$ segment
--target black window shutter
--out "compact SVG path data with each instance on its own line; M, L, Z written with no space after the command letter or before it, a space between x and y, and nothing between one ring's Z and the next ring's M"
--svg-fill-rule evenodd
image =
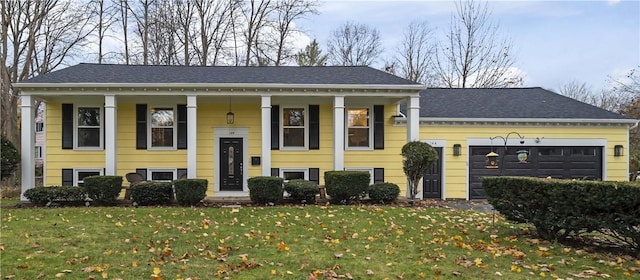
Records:
M137 104L136 107L136 149L147 149L147 126L146 122L147 114L147 104ZM145 176L146 178L146 173Z
M177 178L174 179L186 179L187 177L187 169L185 168L180 168L178 169L177 170Z
M374 135L374 149L384 149L384 105L374 105L373 115L374 119L373 123Z
M177 108L177 139L178 137L177 144L177 148L180 149L187 149L187 110L186 105L178 105Z
M384 181L384 168L374 168L374 183L383 183Z
M319 109L319 105L309 105L309 149L316 150L320 148L319 144L320 132Z
M73 186L73 169L62 169L62 185L65 186Z
M144 179L145 180L147 180L147 169L141 168L137 168L136 171L137 174L141 175Z
M319 185L320 184L319 175L319 168L309 168L308 173L309 171L309 181L315 182L315 183Z
M271 149L274 150L279 150L279 130L280 132L279 125L280 125L279 118L279 105L272 105L271 110Z
M62 149L73 149L73 119L74 115L73 110L73 104L62 104Z
M279 177L280 176L279 173L279 168L271 168L271 176Z

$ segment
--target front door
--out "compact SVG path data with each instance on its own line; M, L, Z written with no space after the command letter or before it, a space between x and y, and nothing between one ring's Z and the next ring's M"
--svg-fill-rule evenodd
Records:
M243 191L243 159L244 157L242 148L243 146L243 138L220 138L220 166L219 170L220 186L220 191Z
M442 155L443 147L434 147L438 155L438 159L424 175L423 178L423 198L440 199L442 198L442 177L441 173L442 167Z

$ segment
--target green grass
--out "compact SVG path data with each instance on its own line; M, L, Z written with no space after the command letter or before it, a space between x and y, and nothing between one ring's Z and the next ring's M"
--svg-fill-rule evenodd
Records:
M235 208L143 208L117 207L1 209L0 274L3 279L124 279L210 279L214 278L247 279L307 279L311 273L321 279L343 276L358 279L484 279L579 278L583 276L621 278L640 277L640 262L627 257L587 252L531 238L522 227L511 224L498 217L493 224L491 213L445 209L361 206L307 206L303 207Z

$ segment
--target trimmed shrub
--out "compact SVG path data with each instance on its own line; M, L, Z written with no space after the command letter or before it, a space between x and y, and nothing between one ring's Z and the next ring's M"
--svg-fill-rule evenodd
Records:
M398 197L400 193L400 189L399 186L393 183L377 183L369 186L369 197L373 202L378 203L378 202L387 203L395 201Z
M208 182L206 179L178 179L173 182L174 186L176 199L180 205L196 205L206 197L206 193Z
M114 205L122 189L122 176L90 176L83 178L84 186L86 189L88 197L98 204L105 205Z
M36 187L25 191L24 196L30 201L35 204L39 206L44 206L50 202L65 202L69 203L80 202L84 201L86 194L84 187L68 186L52 186L50 187Z
M316 194L318 194L319 190L318 186L315 182L299 179L294 180L290 180L284 184L284 190L290 194L290 198L293 202L298 203L302 203L303 200L307 204L311 204L315 203Z
M145 181L143 182L139 182L131 186L130 189L131 196L133 201L139 205L143 206L150 205L166 205L170 203L173 195L173 190L171 182L161 182Z
M359 200L361 196L365 196L367 194L370 180L370 173L365 171L328 171L324 173L325 185L327 195L330 196L330 201L335 204L345 202L355 201Z
M283 179L279 177L261 176L249 178L248 181L248 185L250 198L252 202L259 204L276 203L282 202L284 189L283 188Z
M1 161L0 165L1 173L0 178L4 179L11 176L16 170L20 162L20 156L15 146L3 135L1 137Z
M518 177L485 177L482 182L489 201L493 207L508 219L519 223L533 223L540 238L551 240L562 240L569 236L597 231L623 242L640 254L640 186L629 182L610 182L571 180L545 179Z

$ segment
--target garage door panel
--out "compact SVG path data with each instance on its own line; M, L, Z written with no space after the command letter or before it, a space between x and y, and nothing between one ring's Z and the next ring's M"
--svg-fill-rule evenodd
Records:
M499 162L500 169L486 169L486 154L490 151L494 150L498 153L504 152L503 148L497 149L490 147L471 146L470 149L469 178L469 198L474 199L485 198L485 194L481 184L482 177L487 176L499 176L500 174L508 176L525 176L543 178L550 177L555 178L574 179L600 179L602 176L602 147L508 147L507 153ZM523 149L529 151L528 164L521 164L517 159L515 152Z

